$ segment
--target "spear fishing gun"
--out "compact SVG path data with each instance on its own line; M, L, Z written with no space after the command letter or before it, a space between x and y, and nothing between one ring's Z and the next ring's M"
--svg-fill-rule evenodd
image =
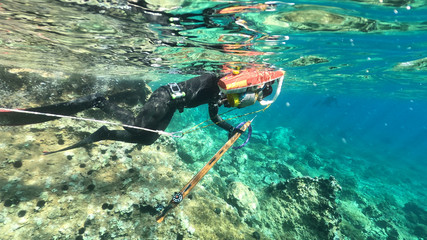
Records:
M241 136L244 131L249 128L251 123L252 123L253 119L248 121L240 126L240 131L233 135L222 147L206 164L179 192L175 192L172 197L172 198L168 204L156 219L158 223L162 222L170 210L178 206L196 185L205 175L216 163L222 156L234 143Z

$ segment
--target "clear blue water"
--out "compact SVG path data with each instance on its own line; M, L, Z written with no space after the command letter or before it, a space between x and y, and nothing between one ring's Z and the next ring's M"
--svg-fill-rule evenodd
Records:
M271 120L275 124L284 124L291 127L297 131L298 135L323 145L331 145L335 148L358 150L363 153L370 153L394 164L403 166L407 164L416 165L422 170L426 169L425 153L426 145L426 109L422 109L426 102L422 100L414 101L402 99L386 99L357 96L336 96L337 104L333 103L329 106L318 104L326 99L325 95L302 94L298 92L291 92L285 96L281 100L285 99L290 103L290 107L284 107L285 103L281 106L272 106L271 112L279 113Z

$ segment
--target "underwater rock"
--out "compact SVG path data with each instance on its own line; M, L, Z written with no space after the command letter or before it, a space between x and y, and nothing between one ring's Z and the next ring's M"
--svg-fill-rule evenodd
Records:
M424 58L415 60L412 61L404 62L397 64L394 68L394 70L415 71L427 71L427 58Z
M234 182L229 185L227 196L227 202L231 204L232 206L236 207L242 217L245 218L249 215L253 214L256 210L258 206L258 201L256 196L255 193L250 190L247 186L240 182Z
M399 7L409 5L413 6L413 4L420 5L415 3L418 2L415 0L380 0L382 1L374 0L351 0L353 1L366 3L371 4L379 5L392 6ZM422 2L423 1L418 1L420 2Z
M368 32L380 30L407 30L408 26L403 24L391 23L383 23L376 20L330 12L328 10L312 9L308 6L301 6L299 10L281 13L274 19L268 19L268 23L276 26L307 31L355 31Z
M184 208L181 213L177 212L175 215L177 219L173 219L165 225L172 223L175 224L178 219L181 223L183 230L184 239L243 239L241 240L252 239L252 234L258 230L249 226L244 222L235 207L230 205L222 199L217 198L207 191L200 189L194 195L192 199L187 201ZM260 233L260 239L267 239L263 233Z
M229 189L228 191L228 186L229 184L225 181L226 179L219 176L217 175L219 174L212 173L212 175L206 175L203 180L203 184L209 192L218 197L222 199L226 199Z
M414 235L420 238L421 239L427 239L427 225L421 224L415 226L413 231Z
M105 93L111 102L118 104L126 104L126 107L133 107L145 103L152 92L146 81L140 80L141 81L125 80L117 81L114 79L99 79L91 75L77 74L72 74L68 75L60 74L57 76L48 72L38 71L34 71L30 69L12 68L0 66L0 96L1 101L0 103L2 107L16 107L21 108L38 106L51 104L74 100L75 98L96 93ZM86 115L90 112L86 110ZM24 97L26 101L22 101Z
M55 100L60 101L64 93L64 87L60 85L55 76L55 74L44 71L38 71L26 68L17 68L5 67L0 65L0 105L3 107L12 106L16 106L16 104L22 102L24 97L27 105L32 102L39 102L43 103L50 100L55 101ZM66 79L68 76L57 74Z
M268 185L272 184L272 183L276 184L280 182L280 179L278 175L279 174L273 173L266 175L263 180L265 184L266 183Z
M272 146L280 149L289 151L291 149L290 145L290 141L295 138L292 131L290 129L282 127L277 127L271 134L270 139L269 137L269 142Z
M365 32L372 31L377 29L376 22L375 20L337 14L322 10L300 10L281 14L279 18L281 21L290 23L292 28L300 30L323 31L361 31Z
M289 179L293 177L294 175L287 165L283 164L278 164L277 171L278 169L278 175L284 179Z
M181 7L184 1L185 0L146 0L147 7L151 8L150 9L162 11L167 10L172 10L170 9ZM134 2L136 0L130 0L130 2Z
M427 225L427 211L420 207L420 206L413 202L408 202L404 205L403 210L405 213L405 218L409 221L416 224L417 223L423 223Z
M235 161L233 161L233 162L236 167L241 166L242 166L248 161L249 157L246 153L241 153L243 154L235 154Z
M211 158L214 154L209 150L213 149L211 148L216 149L215 144L212 138L206 137L204 131L193 132L191 135L184 135L178 143L177 146L179 155L184 162L189 163L193 163L197 161L206 161Z
M328 59L316 56L307 56L305 57L301 57L298 59L292 61L291 64L293 66L304 66L316 64L328 62L330 61Z
M25 85L27 84L27 80L22 78L17 74L11 73L8 68L6 68L2 66L0 66L0 77L1 81L0 84L1 89L6 90L12 91L16 91L20 89Z
M107 77L121 77L137 79L150 75L157 79L159 74L150 73L146 66L156 58L153 53L158 34L149 29L146 25L141 23L142 17L130 9L125 0L69 0L47 1L42 0L34 4L29 4L25 1L2 1L2 13L9 24L2 24L7 34L2 34L0 38L0 52L5 53L0 60L0 64L5 66L24 69L31 69L38 72L47 71L67 73L81 73Z
M270 186L264 189L262 196L258 197L260 209L253 219L253 224L259 225L263 229L270 229L265 233L271 239L334 239L340 236L339 225L341 218L337 210L337 205L335 201L337 191L341 189L333 176L328 179L304 177L296 178Z
M367 207L363 209L363 213L367 216L371 217L372 218L378 218L382 216L381 212L374 206L372 205L371 205L367 206Z
M323 164L322 160L317 154L310 152L306 152L304 155L304 160L308 162L306 163L311 167L316 169L320 168Z
M124 6L127 4L127 0L60 0L58 1L69 3L73 3L85 5L90 5L106 7L113 7Z
M253 130L253 133L250 140L252 145L252 143L257 143L261 144L268 145L269 143L268 133L264 131L261 131Z
M40 150L51 144L50 148L55 148L57 141L57 133L73 127L72 134L61 134L66 144L76 141L81 134L91 131L86 129L90 124L63 120L39 125L38 131L25 131L30 128L16 129L8 128L0 138L1 142L10 142L0 157L0 163L4 163L8 159L22 159L24 163L20 169L10 164L3 164L0 168L1 179L5 184L1 186L0 197L0 229L3 240L27 238L33 239L113 239L122 236L131 239L175 239L179 236L196 239L250 239L255 230L241 221L238 211L223 200L204 190L203 186L197 187L187 199L167 217L164 224L160 225L155 221L156 206L169 200L171 194L185 184L192 177L193 172L187 171L176 151L171 151L170 145L174 140L161 139L151 146L139 146L127 143L104 141L92 146L62 153L43 156ZM28 148L17 151L13 146L24 141L29 136L35 139ZM214 226L215 231L206 231ZM261 233L261 240L266 238ZM12 139L10 131L15 135Z
M113 102L123 102L128 105L135 105L138 103L145 103L148 99L152 91L148 85L146 81L121 80L119 81L115 81L107 82L107 90L106 94L109 100Z

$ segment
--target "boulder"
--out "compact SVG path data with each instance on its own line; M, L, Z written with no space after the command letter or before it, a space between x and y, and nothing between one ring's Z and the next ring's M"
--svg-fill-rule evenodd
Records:
M291 147L290 146L290 142L294 137L292 132L290 129L282 127L277 127L272 133L270 137L269 142L272 146L277 148L282 149L289 151Z
M227 195L227 202L236 208L241 216L245 218L252 214L254 214L258 206L258 201L256 196L254 192L249 189L249 187L240 182L234 182L230 184L229 189Z

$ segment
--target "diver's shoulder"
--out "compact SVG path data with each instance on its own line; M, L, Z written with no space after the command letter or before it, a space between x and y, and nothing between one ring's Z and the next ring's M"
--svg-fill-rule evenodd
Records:
M205 73L203 74L198 76L191 79L189 80L193 80L201 82L218 82L218 81L220 78L219 74L213 73Z
M201 77L209 79L219 79L221 77L219 73L209 72L207 73L205 73L200 76Z

